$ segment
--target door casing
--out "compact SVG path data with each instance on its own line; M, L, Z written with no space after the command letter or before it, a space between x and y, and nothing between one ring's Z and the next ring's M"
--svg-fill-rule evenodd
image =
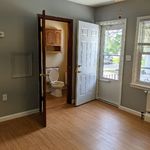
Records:
M72 104L72 79L73 61L72 56L73 58L73 21L72 19L64 18L59 17L51 16L46 15L45 18L46 20L50 20L63 22L68 23L68 48L67 46L68 50L67 65L67 84L68 82L67 87L67 102L68 104ZM41 19L42 19L42 15L40 14L38 14L38 18Z
M72 60L73 56L73 20L71 19L63 18L52 16L45 15L44 18L46 20L50 20L64 22L68 24L68 43L67 50L68 48L67 55L67 102L68 104L72 104L72 83L73 77L72 79L73 65L73 58ZM40 113L42 110L42 106L44 110L42 111L46 112L46 105L44 108L42 105L41 90L42 92L41 82L41 78L39 74L39 101L40 99L39 103ZM40 22L43 17L43 15L39 14L37 15L38 19L38 23L39 29L38 34L39 40L40 40L41 40L40 36L41 36L40 34L41 30L41 26ZM41 51L40 51L39 52L39 72L41 72L41 60L42 62L40 55ZM39 51L41 46L41 42L39 41ZM46 122L45 120L44 122ZM45 124L44 126L46 126ZM45 69L46 71L46 68Z
M98 22L96 23L100 25L100 36L101 34L101 26L108 25L113 25L121 23L125 26L123 28L123 32L124 36L123 34L122 45L123 43L122 48L121 56L122 58L121 69L122 67L120 75L121 92L119 94L119 101L117 105L116 104L112 104L112 103L110 104L117 106L118 108L121 104L122 92L122 87L123 75L124 65L124 61L125 55L124 57L125 51L125 45L126 35L126 31L127 19L126 18L122 19L114 20L106 21ZM104 100L99 97L99 93L98 88L99 90L99 84L97 84L97 93L96 97L97 99L101 99L102 101L106 102L106 100ZM98 75L97 73L98 78L100 78L100 67L97 68L99 68L98 71ZM99 66L101 66L101 59L99 56ZM99 79L98 80L99 83ZM101 43L100 44L101 46Z

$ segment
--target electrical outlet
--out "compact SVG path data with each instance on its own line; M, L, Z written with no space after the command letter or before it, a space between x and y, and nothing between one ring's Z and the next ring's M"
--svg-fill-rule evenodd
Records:
M3 94L2 96L2 100L5 101L7 101L8 97L7 98L7 94Z
M2 31L0 31L0 38L4 38L5 37L5 33Z

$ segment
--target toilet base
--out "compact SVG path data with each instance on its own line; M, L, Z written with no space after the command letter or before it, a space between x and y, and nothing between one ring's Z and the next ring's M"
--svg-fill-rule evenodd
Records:
M62 97L62 89L56 89L52 91L51 94L52 95L56 97Z

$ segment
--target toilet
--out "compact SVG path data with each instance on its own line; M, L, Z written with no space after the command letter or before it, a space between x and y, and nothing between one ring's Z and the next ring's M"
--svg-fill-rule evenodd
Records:
M51 95L55 96L56 97L62 97L62 89L64 86L64 82L60 81L58 81L59 77L59 68L47 68L46 71L47 75L48 75L46 80L48 81L46 82L49 82L51 86L51 90L50 91Z

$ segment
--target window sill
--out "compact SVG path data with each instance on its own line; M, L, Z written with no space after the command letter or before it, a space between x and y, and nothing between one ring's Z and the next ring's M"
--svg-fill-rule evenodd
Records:
M136 83L130 83L130 86L134 88L140 89L145 91L149 91L150 90L150 86L148 86Z

